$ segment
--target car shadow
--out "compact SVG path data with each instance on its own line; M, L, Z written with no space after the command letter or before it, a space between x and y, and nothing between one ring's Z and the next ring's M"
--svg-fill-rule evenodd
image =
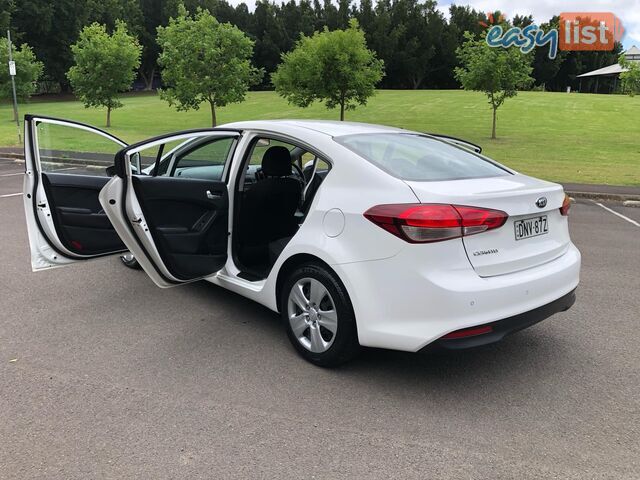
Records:
M295 354L289 345L279 315L256 303L234 293L206 282L200 282L189 287L193 294L227 312L227 321L238 327L237 334L228 338L228 342L242 341L244 345L253 341L259 342L261 347L269 349L266 361L286 362L287 368L312 374L314 370L326 375L363 380L368 383L379 381L389 384L398 383L404 388L408 385L436 385L440 382L449 384L453 381L470 387L474 383L502 378L504 382L513 382L517 378L527 377L543 379L547 374L551 375L556 367L555 357L577 354L567 350L565 339L543 323L511 335L496 344L466 350L419 353L402 352L372 348L365 348L360 356L351 362L334 369L320 369L309 364ZM239 327L250 323L254 338L247 338L245 329ZM262 357L256 359L256 364L266 360ZM208 335L201 331L197 335ZM212 330L209 335L216 336Z

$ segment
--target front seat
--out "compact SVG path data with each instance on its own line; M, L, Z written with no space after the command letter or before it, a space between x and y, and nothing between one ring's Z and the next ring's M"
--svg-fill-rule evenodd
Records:
M240 237L242 246L266 246L274 240L293 236L298 227L295 215L301 197L302 185L298 180L290 177L292 173L291 158L289 150L283 146L272 146L264 154L262 160L262 173L264 178L253 185L244 195L240 218Z

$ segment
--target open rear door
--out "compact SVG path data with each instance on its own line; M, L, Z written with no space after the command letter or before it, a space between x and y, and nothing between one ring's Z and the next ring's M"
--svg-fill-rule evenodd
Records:
M98 201L98 195L109 179L106 169L113 165L115 153L127 144L114 136L97 128L71 121L33 115L25 115L25 171L23 197L30 244L32 270L37 271L119 252L126 249Z
M122 150L116 155L114 176L100 193L100 202L119 236L151 279L160 287L169 287L211 276L223 268L227 260L229 223L229 200L226 182L239 135L235 130L207 129L167 135L136 144ZM145 175L132 172L132 164L140 164L141 159L155 159L151 166L144 170Z

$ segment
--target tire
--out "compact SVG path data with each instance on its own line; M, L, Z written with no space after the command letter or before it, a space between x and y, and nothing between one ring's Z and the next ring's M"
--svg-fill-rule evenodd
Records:
M303 264L290 273L284 282L280 294L279 305L282 318L290 341L299 354L308 361L321 367L334 367L347 362L357 356L361 349L358 342L356 321L352 306L345 288L335 274L322 265L314 264Z
M129 252L127 252L127 253L120 256L120 259L125 266L132 269L136 270L140 270L141 268L140 264L137 261L133 255Z

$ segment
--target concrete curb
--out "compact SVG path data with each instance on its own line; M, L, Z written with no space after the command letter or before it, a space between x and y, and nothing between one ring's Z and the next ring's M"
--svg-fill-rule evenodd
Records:
M7 159L14 159L24 161L24 154L20 153L6 152L0 152L0 158Z
M619 194L595 192L579 192L566 190L566 193L573 198L577 198L593 200L613 201L625 203L625 206L636 206L640 207L640 195L628 194Z

